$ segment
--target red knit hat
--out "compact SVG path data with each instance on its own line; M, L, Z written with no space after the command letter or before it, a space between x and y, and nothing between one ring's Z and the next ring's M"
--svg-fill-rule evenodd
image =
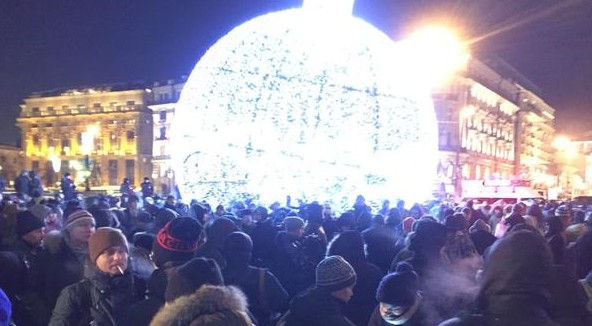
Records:
M203 228L195 219L188 217L179 217L172 220L165 225L158 233L153 248L153 255L154 263L159 266L168 261L186 261L192 258L197 248L199 238Z

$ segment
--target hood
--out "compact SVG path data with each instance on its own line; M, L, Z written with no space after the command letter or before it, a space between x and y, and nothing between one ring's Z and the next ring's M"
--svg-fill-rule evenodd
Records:
M221 320L221 318L227 318L233 320L228 325L250 325L250 321L246 314L247 308L247 300L245 296L238 288L231 286L218 286L204 285L195 293L187 296L183 296L164 306L155 316L150 325L155 326L160 326L189 325L198 319Z
M549 296L548 291L551 274L552 255L544 238L539 233L524 230L509 233L505 238L496 242L490 249L485 261L481 290L479 296L479 304L483 310L487 310L494 306L512 307L512 301L527 302L539 307L545 307Z

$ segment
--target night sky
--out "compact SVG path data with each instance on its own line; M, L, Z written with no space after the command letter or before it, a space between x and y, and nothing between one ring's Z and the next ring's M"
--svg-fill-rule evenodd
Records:
M203 53L221 37L242 22L268 12L299 6L301 0L111 0L91 1L69 0L50 1L38 0L0 0L0 122L0 143L15 145L19 130L13 125L19 112L19 103L32 92L60 88L129 81L152 81L176 78L190 72ZM480 56L498 56L506 60L542 89L542 98L557 110L556 128L560 132L576 137L589 130L592 125L592 0L431 0L357 0L353 14L365 19L396 41L426 21L432 24L440 22L457 29L465 40L470 40L472 51Z

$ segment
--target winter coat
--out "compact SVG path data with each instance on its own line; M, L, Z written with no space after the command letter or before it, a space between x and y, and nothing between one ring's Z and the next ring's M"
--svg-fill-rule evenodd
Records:
M276 252L275 264L272 268L272 272L276 275L291 297L302 291L314 284L316 264L311 260L307 254L306 249L300 238L293 234L288 233L284 231L280 231L277 235L275 244Z
M255 266L269 267L273 262L274 246L275 238L278 232L273 224L273 220L269 218L258 222L250 234L253 244L252 255L253 255L252 260Z
M550 294L549 289L552 276L552 255L544 239L540 234L530 231L523 230L512 232L496 242L490 249L485 263L480 291L473 310L461 317L448 320L440 324L448 326L453 325L505 326L522 325L552 326L557 325L551 318L548 310Z
M154 191L152 182L148 181L145 181L141 183L141 192L143 197L150 197L154 195Z
M229 266L223 272L224 281L225 285L234 285L241 289L247 297L249 305L249 310L261 325L269 325L271 321L278 317L288 309L289 305L289 299L287 293L274 275L269 270L250 266L246 267L246 269L234 270Z
M96 271L93 276L67 287L62 291L54 309L49 325L54 326L87 325L92 322L93 325L129 325L127 318L130 313L129 309L132 304L141 300L145 292L145 282L133 274L128 272L121 276L112 276Z
M54 307L61 290L67 286L76 283L84 278L84 272L87 267L89 262L88 254L79 253L77 254L68 246L64 233L56 232L47 235L45 239L45 245L44 249L37 257L33 264L32 272L34 284L33 288L39 293L50 312Z
M206 325L222 325L251 326L252 324L247 314L247 301L244 295L238 288L231 286L219 286L205 285L193 294L178 298L159 311L150 324L151 326Z
M482 230L477 230L469 233L469 237L470 235L471 240L474 244L477 251L480 255L483 255L486 249L492 245L498 239L494 235L489 232Z
M72 179L68 177L63 177L61 180L61 184L60 184L62 192L64 197L64 201L68 201L76 197L76 193L75 188L76 188Z
M166 262L162 268L154 270L147 283L147 298L134 304L130 308L130 316L128 319L131 325L137 326L148 325L152 319L165 303L164 295L168 281L168 274L167 270L182 265L186 261L179 261L177 262Z
M321 288L316 287L312 287L297 295L290 304L290 308L278 322L277 326L307 326L312 325L335 326L351 326L356 325L344 316L342 310L345 303L340 301L332 296L329 292Z

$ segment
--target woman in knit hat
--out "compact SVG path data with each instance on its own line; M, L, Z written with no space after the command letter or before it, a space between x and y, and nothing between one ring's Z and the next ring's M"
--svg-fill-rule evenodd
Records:
M79 209L79 210L72 212L68 217L61 232L53 232L47 235L44 240L44 249L38 256L32 270L34 277L35 283L33 287L40 293L48 312L46 319L49 320L49 314L53 309L61 290L67 286L83 279L85 270L89 264L88 261L88 241L95 231L95 222L93 216L86 210Z
M130 272L128 268L129 264L128 247L127 240L120 230L108 227L104 227L97 230L89 240L89 258L94 267L90 276L82 281L66 287L60 294L49 325L86 325L90 324L97 325L128 325L127 319L130 305L141 300L145 291L145 283Z
M348 319L344 315L342 311L344 305L350 300L353 295L353 288L356 283L356 275L352 266L342 256L328 256L317 265L316 272L316 281L314 286L297 295L290 304L290 308L286 314L281 318L277 325L279 326L306 325L321 325L325 326L340 325L355 325Z

